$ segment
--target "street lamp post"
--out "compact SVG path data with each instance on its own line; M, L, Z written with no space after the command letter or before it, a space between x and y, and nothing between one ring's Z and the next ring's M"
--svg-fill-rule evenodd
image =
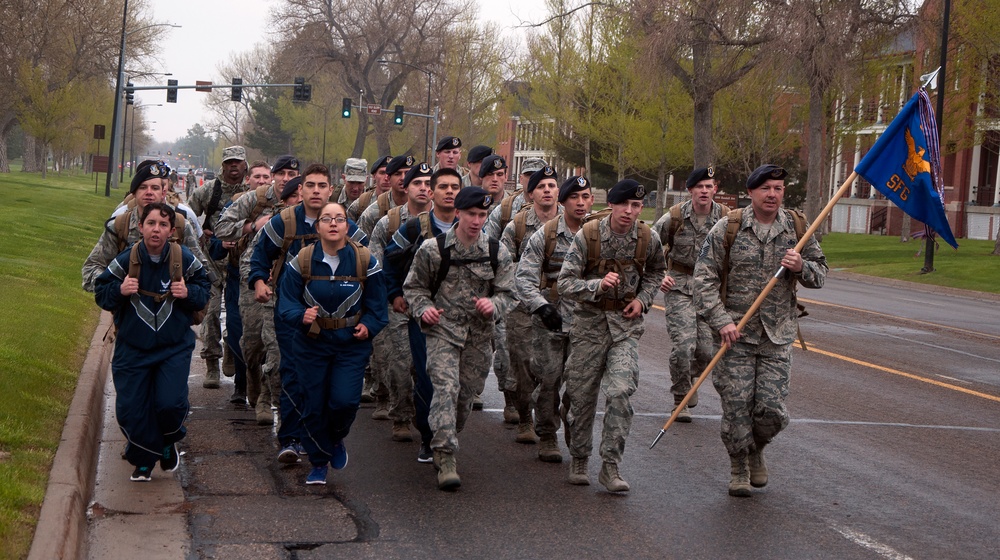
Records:
M124 4L116 87L112 121L112 127L108 162L109 167L106 182L105 196L110 198L112 185L117 189L118 175L114 172L119 163L117 159L118 153L118 146L117 142L121 141L121 137L124 133L123 113L121 109L123 88L126 39L128 33L126 29L128 8L128 0L125 0ZM182 26L175 24L152 24L133 31L134 32L140 31L154 27L164 26L178 28ZM121 135L118 134L121 129Z
M385 59L376 60L381 64L399 64L409 67L426 74L428 82L427 91L426 114L430 115L431 105L431 80L432 74L430 71L408 63L397 61L392 61ZM428 138L429 140L429 129L430 123L428 119L425 123L425 161L429 161L430 157Z

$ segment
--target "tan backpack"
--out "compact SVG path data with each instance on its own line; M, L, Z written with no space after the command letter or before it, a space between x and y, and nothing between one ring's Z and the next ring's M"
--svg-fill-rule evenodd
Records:
M169 266L171 282L179 282L183 280L183 267L182 252L179 244L175 242L170 242L169 257ZM141 263L139 249L139 242L132 245L129 255L128 268L128 276L138 280L141 268ZM139 289L137 293L151 297L158 303L162 302L169 295L169 292L160 294ZM192 313L192 322L195 326L201 324L206 314L207 306Z

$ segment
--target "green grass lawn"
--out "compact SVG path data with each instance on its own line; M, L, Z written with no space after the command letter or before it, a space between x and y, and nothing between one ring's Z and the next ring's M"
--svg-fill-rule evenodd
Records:
M996 293L1000 293L1000 256L990 256L994 246L994 241L960 239L957 251L942 242L934 255L934 272L929 274L919 274L924 262L923 250L926 242L922 239L901 243L899 237L856 234L832 233L823 238L822 247L831 269L839 269L862 274L941 286Z
M93 177L50 174L43 183L39 174L14 173L0 174L0 228L0 275L4 280L4 289L0 291L0 413L0 558L19 558L27 555L48 479L48 475L80 368L100 313L92 296L81 289L81 265L99 236L105 220L120 198L120 191L113 191L111 200L103 196L103 175L99 195L95 195Z

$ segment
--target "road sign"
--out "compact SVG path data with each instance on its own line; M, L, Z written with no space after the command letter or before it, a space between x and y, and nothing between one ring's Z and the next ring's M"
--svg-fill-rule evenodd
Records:
M93 172L98 173L108 173L109 165L109 157L105 156L95 155L93 158L93 163L92 168Z
M377 115L381 114L382 110L381 105L377 104L367 104L366 109L367 114Z
M196 80L196 86L211 86L213 82L209 81L204 81ZM196 87L195 90L199 92L211 92L213 88L209 87L205 88L201 87Z

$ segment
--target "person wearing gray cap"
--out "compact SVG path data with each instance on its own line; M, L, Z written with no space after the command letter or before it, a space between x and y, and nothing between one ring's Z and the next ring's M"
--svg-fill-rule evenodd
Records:
M368 165L367 160L359 158L348 158L344 167L344 171L341 176L343 182L343 186L336 201L347 208L356 200L359 198L364 190L368 178L367 167Z
M373 179L373 185L362 193L356 201L349 205L347 214L348 218L356 222L359 220L362 213L370 204L374 203L378 196L390 190L390 186L391 178L387 170L388 165L394 158L390 155L386 155L378 158L374 163L371 168L370 174Z
M230 146L223 150L222 174L213 181L197 188L188 202L197 216L205 215L203 228L204 234L203 242L207 248L214 233L223 209L239 194L246 190L245 176L248 170L245 147L239 146ZM206 363L206 375L202 385L206 388L220 388L220 367L219 360L223 358L221 315L222 287L225 283L226 258L213 261L210 261L210 268L221 281L217 284L213 284L212 293L204 320L201 325L200 337L202 342L201 357Z
M815 237L808 239L800 253L794 249L800 238L798 223L807 228L805 217L781 208L784 194L786 171L775 165L762 165L751 174L746 184L751 203L750 207L732 211L711 229L701 249L694 270L696 310L729 349L713 371L713 384L720 395L722 412L721 437L731 461L730 497L751 497L751 487L760 488L769 482L763 450L788 424L789 416L785 401L788 395L791 364L791 348L798 332L796 287L822 288L828 271L826 259ZM744 316L764 287L775 279L776 283L761 307L740 332L732 319Z

